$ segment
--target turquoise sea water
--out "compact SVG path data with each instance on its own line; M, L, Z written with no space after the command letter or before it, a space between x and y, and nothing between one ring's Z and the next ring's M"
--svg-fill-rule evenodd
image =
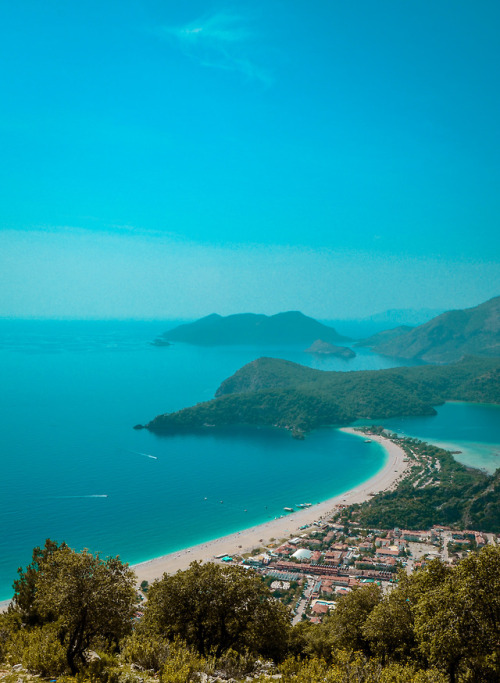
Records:
M9 597L17 567L29 563L32 548L49 537L106 554L119 554L132 564L267 520L283 513L283 508L302 502L318 502L355 485L374 474L383 465L385 454L376 444L368 448L357 439L331 430L320 431L303 442L293 440L288 434L273 430L235 431L204 436L181 436L162 438L131 428L159 414L212 398L221 381L249 361L263 355L272 355L327 368L387 367L394 364L367 352L350 363L334 359L316 359L298 349L260 348L198 348L180 344L166 348L155 348L148 343L170 325L163 323L0 321L0 447L4 464L0 487L0 600Z
M283 513L283 508L303 502L318 502L353 487L375 474L385 462L385 453L377 443L365 444L361 439L330 429L320 430L297 442L281 431L239 429L202 436L160 437L131 428L159 414L212 398L220 382L252 359L265 355L280 357L323 369L352 370L395 366L398 362L363 350L351 361L313 357L296 348L200 348L179 344L165 348L154 348L148 342L170 326L165 323L0 321L0 450L4 464L0 487L0 599L9 598L17 567L29 563L32 548L50 537L79 549L86 547L105 555L118 554L126 561L135 563L266 521Z

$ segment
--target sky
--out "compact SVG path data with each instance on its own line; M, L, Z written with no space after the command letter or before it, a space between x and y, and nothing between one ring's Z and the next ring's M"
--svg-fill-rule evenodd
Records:
M358 318L393 308L467 308L500 294L500 55L498 2L365 0L347 3L334 0L175 3L167 0L85 0L21 0L0 3L0 317L83 318L185 318L250 311L269 314L295 309L322 319Z

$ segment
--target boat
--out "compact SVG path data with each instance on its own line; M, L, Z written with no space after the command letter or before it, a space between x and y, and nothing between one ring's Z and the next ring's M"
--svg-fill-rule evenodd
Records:
M283 507L284 511L289 512L293 512L294 510L294 508L288 507Z
M366 439L365 438L364 443L370 443L373 442L369 439Z

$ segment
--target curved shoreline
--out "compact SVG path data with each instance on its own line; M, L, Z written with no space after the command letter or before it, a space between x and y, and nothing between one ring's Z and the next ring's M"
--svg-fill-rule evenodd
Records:
M140 563L130 566L136 572L139 582L146 579L149 583L166 573L171 573L188 568L192 561L209 561L223 554L227 555L248 553L256 548L270 543L272 538L283 539L298 535L300 526L329 517L337 505L347 505L364 502L369 499L371 493L377 493L394 488L411 464L405 461L407 457L403 450L389 439L376 435L369 435L370 440L380 443L386 451L387 459L385 465L374 476L357 486L309 508L299 510L291 514L203 543ZM352 428L342 428L339 430L364 439L365 435ZM11 601L0 601L0 612L5 611Z
M132 566L140 581L146 580L150 582L166 573L174 573L179 570L187 569L191 562L213 560L216 556L248 553L258 547L268 544L271 540L294 536L300 531L299 527L327 517L334 511L335 506L364 502L370 498L370 494L387 490L394 487L404 475L410 465L403 450L389 439L376 435L370 435L370 440L380 443L386 451L387 460L383 468L371 478L354 488L313 506L241 531L143 562ZM351 428L342 428L341 431L366 439L365 435L358 432Z

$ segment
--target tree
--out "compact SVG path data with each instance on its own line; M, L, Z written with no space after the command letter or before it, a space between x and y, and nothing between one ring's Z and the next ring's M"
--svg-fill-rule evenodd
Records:
M24 571L22 567L18 568L19 578L13 582L14 594L13 601L14 609L20 613L23 623L30 626L43 623L44 619L38 614L35 604L36 585L40 569L43 563L47 561L49 557L59 549L67 547L65 543L60 544L47 538L43 548L35 547L32 553L32 561Z
M51 625L64 648L68 665L72 673L76 673L80 665L84 663L84 651L97 642L117 644L119 639L131 631L131 621L135 607L135 575L118 557L103 559L86 551L78 553L64 545L54 549L53 542L47 540L46 547L51 549L44 557L38 557L36 564L32 563L21 576L19 587L19 599L13 599L19 610L29 592L28 616L35 615L39 623Z
M332 645L337 648L362 652L368 655L370 651L370 646L368 640L364 635L363 628L366 620L372 611L379 603L381 599L381 591L379 586L375 584L371 584L357 588L337 602L337 607L327 623L332 637Z
M240 652L247 650L277 659L281 658L286 650L290 628L288 610L280 603L271 598L269 591L259 576L247 573L242 567L223 567L212 563L202 564L194 561L188 569L170 576L165 574L163 578L150 586L145 614L141 627L147 632L164 635L171 640L178 636L204 656L213 653L218 656L230 649Z
M372 652L380 657L384 661L388 659L397 660L414 659L416 646L414 631L414 622L410 599L409 579L404 571L400 570L398 577L398 586L385 596L381 602L377 604L368 616L362 628L363 636L369 641Z
M472 554L462 561L454 571L449 571L440 584L421 593L415 605L415 631L420 648L430 662L446 671L452 683L456 680L461 668L472 672L473 680L498 681L500 677L500 547L488 546L476 554Z

